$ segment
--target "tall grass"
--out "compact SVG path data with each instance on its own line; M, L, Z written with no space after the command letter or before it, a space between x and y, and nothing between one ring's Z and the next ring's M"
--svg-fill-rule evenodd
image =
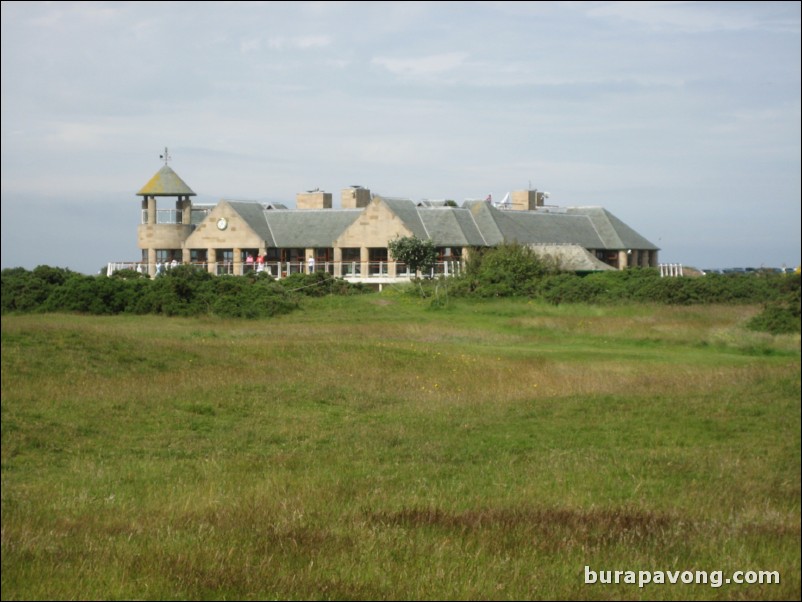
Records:
M758 335L742 328L758 307L547 306L523 301L461 302L433 312L425 302L389 294L305 300L302 312L262 321L144 317L8 316L2 322L2 598L6 599L707 599L800 598L800 336ZM584 566L599 570L779 570L780 585L584 585Z

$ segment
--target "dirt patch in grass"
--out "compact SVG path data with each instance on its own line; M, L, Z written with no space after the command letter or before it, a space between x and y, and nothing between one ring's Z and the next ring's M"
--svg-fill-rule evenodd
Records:
M561 542L561 547L592 546L661 538L682 528L687 528L687 524L674 517L647 511L627 508L582 510L546 508L534 509L488 509L457 511L448 511L435 508L414 508L391 512L369 512L366 518L372 522L388 526L399 526L409 528L432 528L455 532L465 535L476 532L495 531L514 533L545 543Z

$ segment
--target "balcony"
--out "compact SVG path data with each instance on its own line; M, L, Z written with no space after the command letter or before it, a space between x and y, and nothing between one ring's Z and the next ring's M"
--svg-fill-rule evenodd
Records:
M376 285L381 289L383 285L410 281L414 276L405 263L392 261L370 262L321 262L315 265L314 271L327 273L335 277L342 278L349 282ZM279 280L296 273L308 273L308 266L303 261L253 263L224 261L218 262L194 262L190 264L199 269L210 271L218 275L245 275L264 272ZM132 270L145 274L157 274L158 264L149 264L142 262L109 262L107 266L107 276L124 269ZM436 263L434 267L420 276L424 278L447 277L461 274L462 264L458 261L442 261ZM163 272L176 266L163 263L161 270Z

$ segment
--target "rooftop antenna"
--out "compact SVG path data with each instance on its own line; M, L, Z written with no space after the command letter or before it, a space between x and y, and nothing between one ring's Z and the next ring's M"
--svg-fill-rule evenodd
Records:
M166 166L171 159L171 157L169 154L168 149L166 146L162 155L160 155L160 159L164 160Z

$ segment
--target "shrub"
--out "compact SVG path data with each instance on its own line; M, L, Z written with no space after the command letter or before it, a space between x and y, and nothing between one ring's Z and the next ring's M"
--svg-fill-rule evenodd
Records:
M398 238L388 243L388 247L392 255L396 260L407 264L412 272L416 273L419 271L423 272L427 271L433 267L437 260L437 250L432 241L423 241L414 236Z
M85 313L97 315L108 315L120 313L127 311L131 303L137 299L149 285L147 281L140 279L132 280L108 278L100 276L94 276L76 275L68 280L61 286L54 288L49 296L39 307L39 311L55 312L59 311Z
M765 304L762 312L750 320L747 325L750 329L769 332L773 334L798 333L802 330L802 297L800 293L800 274L793 274L782 278L780 289L780 298L774 301Z
M317 297L331 294L346 295L355 293L360 294L368 290L364 285L351 283L341 278L336 278L326 272L317 271L310 274L300 273L293 274L276 282L288 291L300 294L300 295Z
M531 248L517 244L503 244L497 247L472 252L467 263L464 277L469 283L467 288L480 296L488 297L496 296L531 295L536 291L538 279L553 271Z

